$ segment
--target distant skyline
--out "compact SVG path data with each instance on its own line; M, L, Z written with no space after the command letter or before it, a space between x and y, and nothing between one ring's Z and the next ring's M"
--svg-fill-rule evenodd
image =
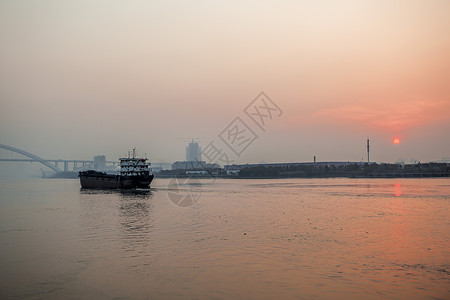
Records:
M366 137L371 141L371 162L394 162L401 158L407 161L435 161L450 156L450 33L450 0L375 1L211 1L4 1L0 2L0 143L26 150L44 158L91 159L94 155L105 154L108 160L115 160L133 148L148 155L153 162L171 162L185 159L185 147L192 138L198 138L203 151L211 141L216 141L235 163L287 162L324 161L366 161ZM258 137L238 156L225 146L218 135L238 116ZM243 111L263 90L282 109L282 115L268 123L264 132Z

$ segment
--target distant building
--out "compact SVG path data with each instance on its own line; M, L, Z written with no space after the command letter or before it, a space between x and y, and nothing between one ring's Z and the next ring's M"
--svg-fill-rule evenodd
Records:
M440 163L450 163L450 157L445 157L440 160L435 162Z
M159 172L163 170L171 170L172 168L172 164L168 163L151 163L151 167L152 171L157 172Z
M203 170L197 170L195 171L186 171L186 175L207 175L208 173L207 171Z
M359 165L363 165L366 163L364 162L336 161L332 161L330 162L314 162L292 163L275 163L253 164L241 164L239 165L235 164L229 165L225 165L224 168L226 171L231 170L240 170L244 168L258 167L273 168L277 168L277 167L281 168L301 166L311 165L312 166L326 166L330 167L333 166L338 167L336 166L354 165L352 164Z
M98 171L102 171L106 169L106 156L104 155L97 155L99 156L94 156L94 169Z
M217 164L213 164L207 163L204 161L177 161L172 164L172 170L211 170L218 169L221 167Z
M201 161L201 149L198 143L193 140L190 142L186 148L186 161L190 162L195 161Z
M230 175L235 176L239 175L240 170L238 169L229 169L226 171L227 175Z

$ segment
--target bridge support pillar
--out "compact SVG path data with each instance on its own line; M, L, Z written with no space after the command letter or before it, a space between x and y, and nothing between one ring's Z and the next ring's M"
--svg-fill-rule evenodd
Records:
M68 161L64 161L64 172L68 172Z

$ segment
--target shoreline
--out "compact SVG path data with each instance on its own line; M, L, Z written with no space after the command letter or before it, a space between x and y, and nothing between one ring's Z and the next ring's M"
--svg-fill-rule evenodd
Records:
M242 176L220 176L222 175L214 176L209 176L187 175L155 175L155 178L210 178L233 179L284 179L293 178L316 179L320 179L339 178L362 179L379 178L383 179L394 178L446 178L450 177L450 174L435 174L429 173L431 174L375 174L363 176L347 175L340 174L335 176L331 175L325 176L280 176L282 175L274 176L250 176L246 177Z

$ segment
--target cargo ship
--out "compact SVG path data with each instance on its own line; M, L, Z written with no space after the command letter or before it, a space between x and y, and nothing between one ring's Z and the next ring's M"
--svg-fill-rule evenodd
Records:
M79 172L80 183L82 188L99 189L148 189L154 177L154 176L151 172L150 165L147 161L147 158L135 158L135 149L133 149L133 153L130 158L130 154L127 158L120 158L120 169L119 174L110 174L103 172L92 170L83 171Z

